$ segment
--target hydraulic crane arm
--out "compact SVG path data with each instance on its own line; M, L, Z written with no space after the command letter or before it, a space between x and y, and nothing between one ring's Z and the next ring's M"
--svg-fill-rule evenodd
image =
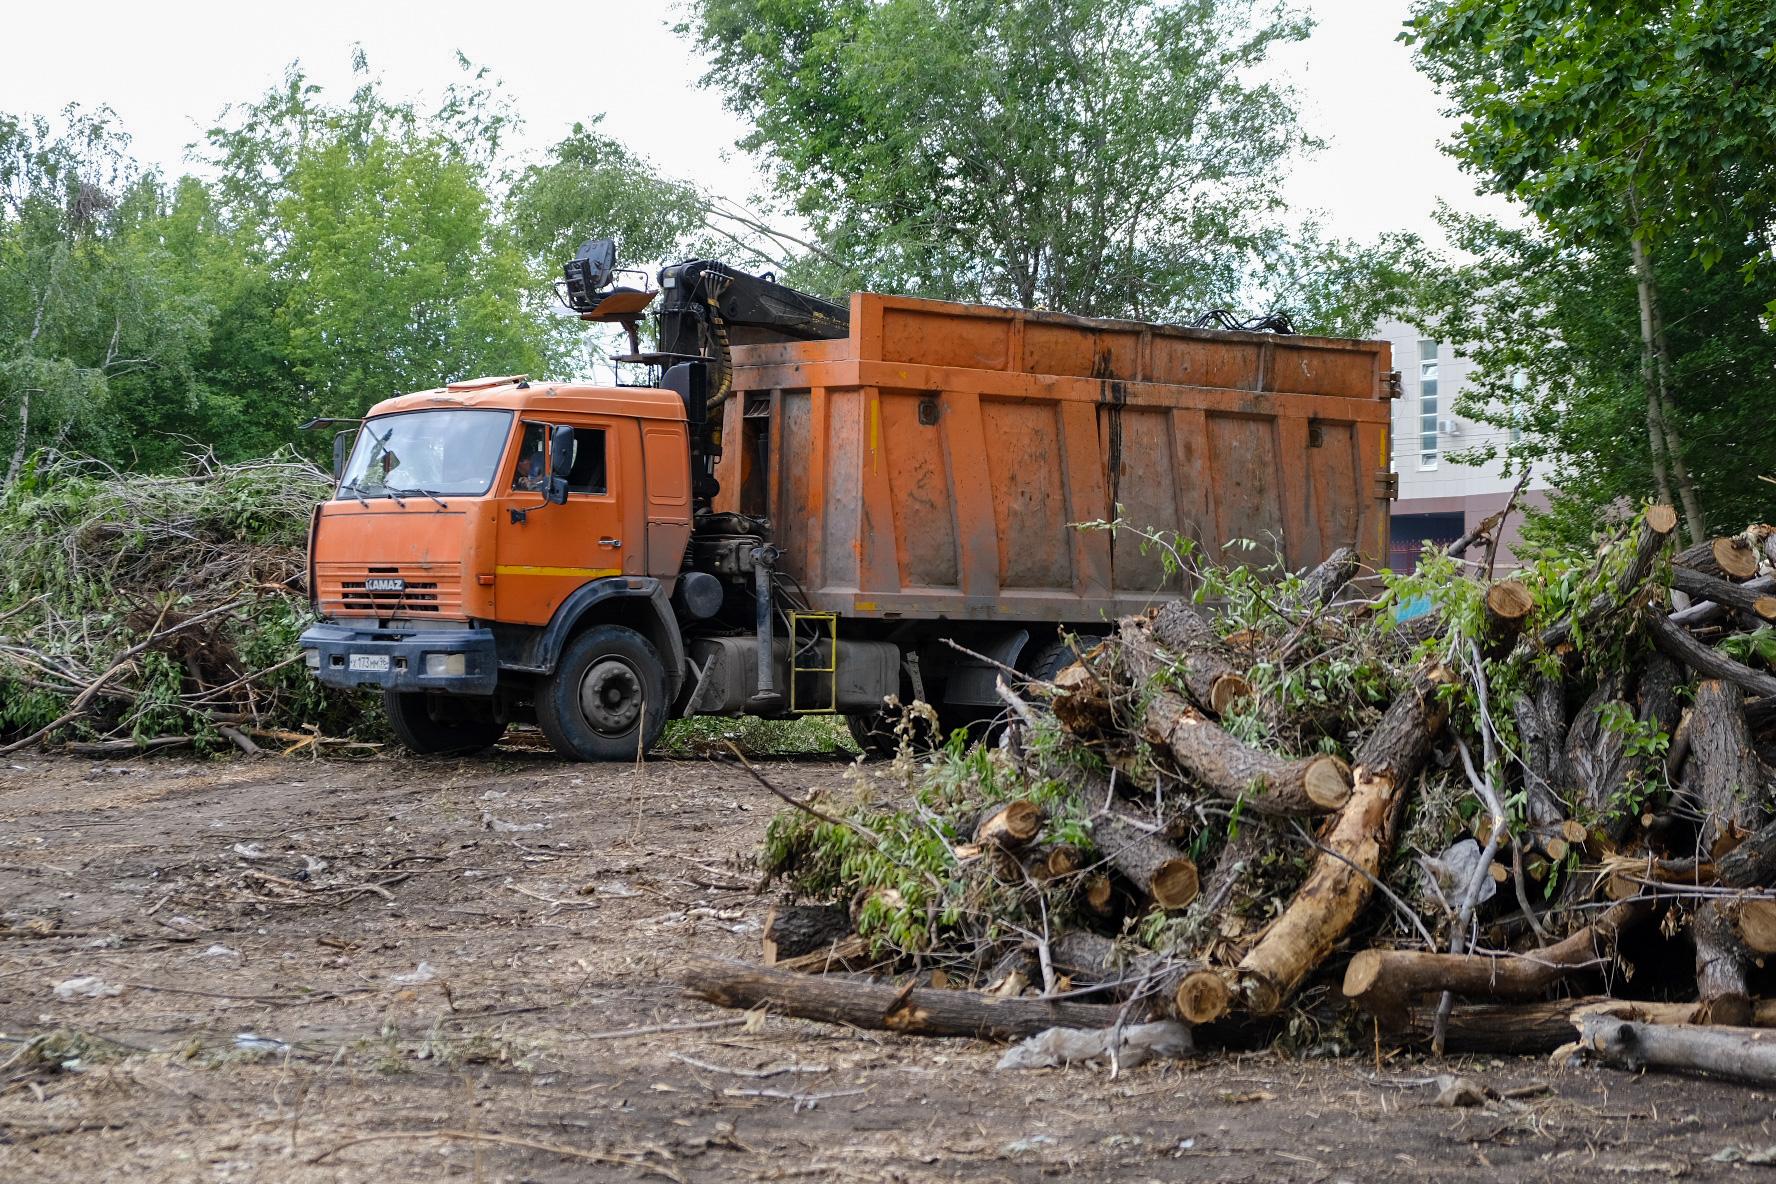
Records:
M654 352L639 349L637 322L659 293L646 289L646 274L617 270L612 239L589 240L566 266L559 288L563 301L585 321L623 324L630 337L632 354L622 359L661 367L661 385L680 391L691 427L694 492L699 508L706 507L717 488L712 470L721 453L721 405L730 391L732 374L730 346L842 338L849 334L848 307L781 285L770 274L754 275L713 260L691 260L663 267L657 279L664 297L655 313L659 339ZM641 286L626 286L617 281L624 275L640 276Z

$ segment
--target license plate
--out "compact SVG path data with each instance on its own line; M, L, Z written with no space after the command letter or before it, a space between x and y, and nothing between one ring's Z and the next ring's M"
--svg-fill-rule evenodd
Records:
M390 668L390 658L386 655L360 654L350 654L348 662L348 668L353 671L378 672L388 672Z

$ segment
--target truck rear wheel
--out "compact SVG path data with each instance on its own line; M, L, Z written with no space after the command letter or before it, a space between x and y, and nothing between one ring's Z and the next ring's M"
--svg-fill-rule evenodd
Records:
M654 646L640 633L622 626L606 625L593 628L569 640L552 675L542 681L536 699L537 723L554 748L564 756L578 760L632 760L656 742L664 727L667 715L664 666Z
M466 754L484 750L498 741L506 730L506 723L497 717L492 703L488 701L483 712L479 702L466 700L450 706L461 708L450 713L448 718L434 718L428 695L423 692L384 691L384 705L392 730L403 745L415 754L426 755Z

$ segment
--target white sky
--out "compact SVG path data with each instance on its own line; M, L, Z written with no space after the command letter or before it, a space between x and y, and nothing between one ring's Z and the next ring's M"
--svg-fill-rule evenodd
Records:
M180 172L185 146L199 139L225 105L255 98L280 79L286 63L299 58L313 80L331 89L350 88L350 46L360 42L391 94L434 94L454 76L457 49L501 78L526 122L522 143L539 148L562 136L574 121L605 113L604 129L655 160L665 171L741 197L760 188L754 168L732 144L745 130L697 80L703 69L689 47L670 31L674 6L664 0L471 3L460 0L313 0L298 6L183 0L157 4L88 0L84 3L13 5L6 16L12 49L0 69L0 111L47 113L70 102L115 108L143 160ZM1277 69L1298 87L1307 124L1330 145L1291 175L1286 194L1299 213L1320 210L1331 233L1364 239L1395 228L1435 235L1429 215L1439 197L1465 209L1502 210L1502 203L1474 196L1472 184L1436 147L1449 130L1432 88L1412 69L1409 52L1395 40L1408 0L1298 0L1319 18L1314 38L1280 56Z

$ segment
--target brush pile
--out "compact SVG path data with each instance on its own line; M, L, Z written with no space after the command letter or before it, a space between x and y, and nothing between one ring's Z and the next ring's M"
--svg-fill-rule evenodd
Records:
M1656 505L1605 535L1590 555L1541 559L1500 580L1462 557L1477 539L1426 554L1412 575L1368 577L1347 550L1296 576L1196 567L1197 596L1119 623L1108 637L1074 639L1079 660L1046 684L1006 672L1000 688L1007 707L996 741L968 746L960 736L923 764L903 753L892 797L866 781L795 804L772 823L763 863L787 891L766 925L765 966L701 961L686 976L691 991L715 1002L913 1033L1019 1038L1050 1028L1114 1028L1165 1019L1196 1027L1198 1042L1368 1048L1374 1043L1476 1051L1547 1051L1583 1032L1592 1053L1623 1057L1624 1028L1679 1021L1728 1039L1776 1012L1758 999L1776 937L1776 829L1770 762L1776 762L1776 529L1761 526L1678 550L1671 508Z
M315 728L349 727L363 704L322 692L303 669L295 641L308 619L305 573L306 529L312 509L331 489L326 474L292 453L226 466L207 455L194 456L183 473L161 476L116 472L91 462L51 455L34 464L0 499L0 753L48 741L88 755L177 747L234 747L257 752L262 741L283 747L314 742Z

